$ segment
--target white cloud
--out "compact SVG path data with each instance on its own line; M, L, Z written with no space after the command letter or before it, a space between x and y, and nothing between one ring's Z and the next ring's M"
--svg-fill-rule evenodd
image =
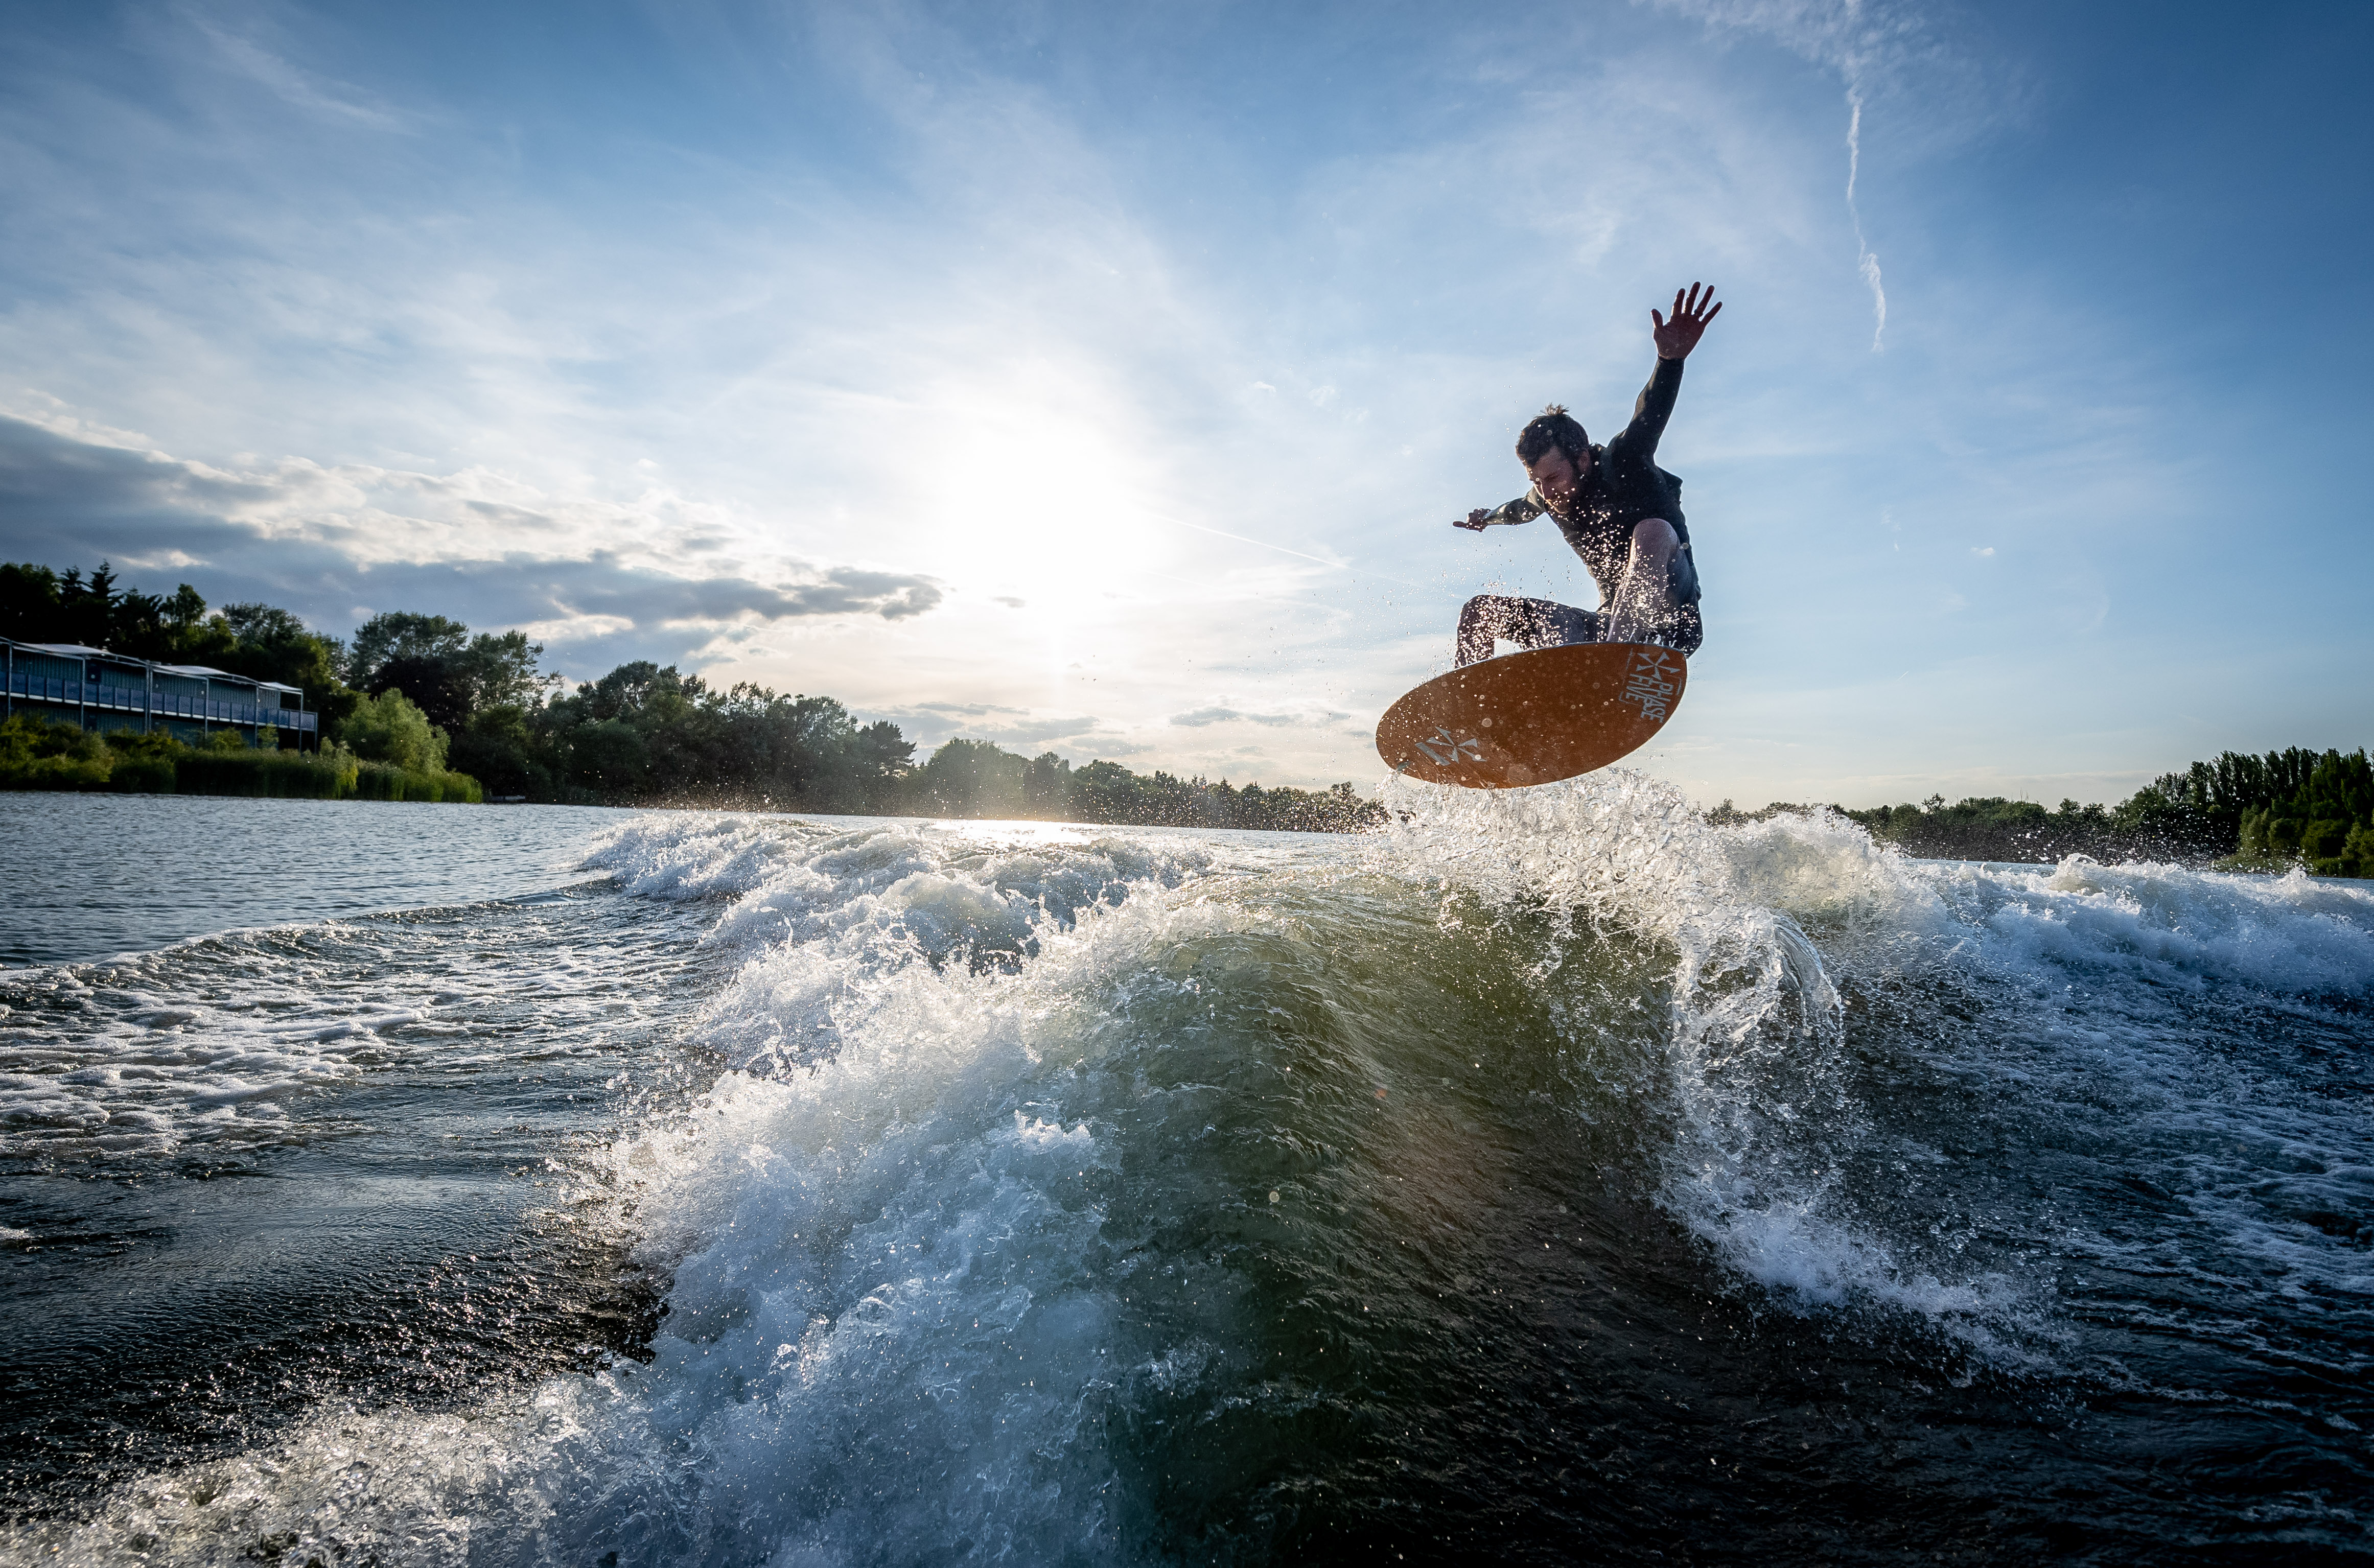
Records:
M376 609L425 607L370 598L372 584L412 594L470 594L474 618L564 644L617 643L631 632L688 652L736 628L798 619L867 616L896 623L931 612L943 597L934 579L855 564L819 564L780 556L736 561L711 556L691 572L678 542L720 509L679 496L651 491L630 502L555 496L484 468L443 475L288 459L240 469L174 457L125 432L96 428L46 403L0 418L0 483L12 549L72 561L88 553L211 579L217 602L256 591L308 596L297 607L338 634L335 609L357 588Z
M1350 713L1334 710L1263 712L1243 710L1221 705L1214 705L1170 716L1169 723L1178 727L1202 728L1218 724L1243 722L1270 727L1303 725L1314 726L1336 723L1352 717Z
M232 29L192 7L177 14L206 40L217 60L229 71L262 86L286 103L310 115L383 132L406 133L413 128L411 116L384 104L361 88L309 71L246 34Z

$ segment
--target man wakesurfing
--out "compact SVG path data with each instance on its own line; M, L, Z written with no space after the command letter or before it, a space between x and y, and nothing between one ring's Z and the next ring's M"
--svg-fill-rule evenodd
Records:
M1681 480L1654 464L1653 456L1681 385L1683 363L1722 306L1696 283L1675 295L1670 321L1652 308L1652 335L1659 359L1628 427L1603 447L1592 445L1582 427L1557 404L1523 427L1515 450L1533 484L1526 495L1494 509L1476 509L1453 526L1477 531L1495 524L1520 524L1549 512L1598 584L1602 605L1596 614L1541 599L1478 594L1463 606L1458 624L1457 661L1462 667L1492 658L1496 638L1534 649L1577 643L1653 643L1691 653L1702 641L1698 580L1678 498Z

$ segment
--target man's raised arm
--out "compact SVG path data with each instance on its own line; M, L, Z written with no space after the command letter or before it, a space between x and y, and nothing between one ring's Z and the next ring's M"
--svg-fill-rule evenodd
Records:
M1651 377L1637 399L1633 419L1618 439L1643 457L1652 455L1675 405L1682 378L1683 363L1721 308L1710 287L1693 283L1686 292L1677 288L1670 320L1652 308L1652 335L1659 356Z
M1632 420L1610 446L1621 446L1644 457L1652 455L1674 409L1682 380L1683 360L1660 357L1651 377L1637 398Z

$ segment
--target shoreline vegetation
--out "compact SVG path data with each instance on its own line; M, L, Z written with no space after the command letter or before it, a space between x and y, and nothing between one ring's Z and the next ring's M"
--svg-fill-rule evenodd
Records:
M1028 759L982 740L950 739L922 762L895 722L861 723L838 700L741 684L725 690L652 661L634 661L575 687L538 667L544 649L521 633L485 634L443 616L394 611L371 617L347 642L309 628L285 609L242 603L214 611L191 584L166 597L123 591L105 563L89 576L28 564L0 564L0 636L35 643L80 643L141 658L212 667L300 687L323 725L319 753L254 747L227 731L194 747L160 735L122 731L103 736L20 713L0 725L0 789L76 789L244 795L689 807L862 814L1029 819L1129 825L1351 832L1383 823L1385 811L1346 782L1317 791L1136 772L1097 759L1078 767L1052 751Z
M544 649L521 633L476 634L445 616L389 611L364 622L349 643L309 628L290 612L254 603L211 610L191 584L166 597L123 591L106 564L92 573L0 563L0 635L32 642L73 642L298 685L323 721L318 753L259 749L227 732L194 747L158 734L99 734L19 714L0 724L0 789L72 789L312 798L561 803L1056 821L1120 825L1355 832L1384 824L1387 811L1346 782L1318 791L1138 773L1110 760L1075 766L1051 751L1028 759L984 740L952 738L921 762L895 722L861 723L838 700L741 684L722 691L673 667L636 661L575 687L539 668ZM2072 855L2212 864L2219 869L2374 877L2374 774L2367 754L2293 748L2259 756L2230 753L2161 777L2117 806L1975 797L1863 808L1779 802L1749 813L1726 801L1705 814L1717 826L1826 810L1864 826L1879 841L1921 858L2049 862Z
M1830 812L1865 827L1875 839L1918 858L2051 863L2079 853L2105 862L2131 860L2174 861L2228 871L2286 872L2298 867L2323 876L2374 877L2374 770L2365 748L2347 754L2295 747L2257 756L2231 752L2162 776L2114 808L2063 800L2057 808L1999 797L1966 799L1950 805L1934 794L1927 802L1857 810L1833 804L1774 802L1757 812L1742 812L1727 800L1706 814L1718 826L1768 819L1777 814Z
M19 713L0 722L0 789L194 794L281 798L481 802L484 792L476 778L448 770L422 771L382 761L365 761L343 744L330 743L315 753L253 747L232 731L221 731L205 746L188 745L169 735L126 730L102 734Z

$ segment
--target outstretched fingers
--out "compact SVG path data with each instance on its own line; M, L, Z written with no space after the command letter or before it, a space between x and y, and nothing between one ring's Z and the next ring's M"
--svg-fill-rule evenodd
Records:
M1676 288L1670 318L1653 308L1651 312L1652 327L1662 352L1675 357L1685 357L1721 309L1713 286L1695 281L1685 289Z

